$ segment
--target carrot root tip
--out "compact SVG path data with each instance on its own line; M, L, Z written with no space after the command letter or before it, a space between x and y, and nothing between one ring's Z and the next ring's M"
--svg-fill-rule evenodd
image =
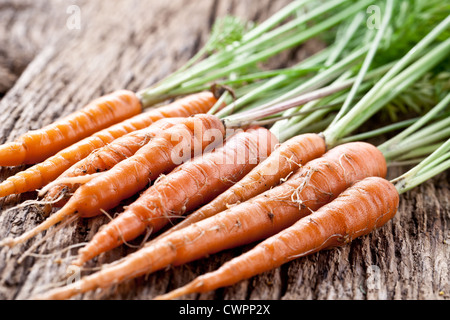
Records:
M7 238L3 239L5 240L0 241L0 247L7 247L11 248L15 246L17 244L14 238L9 237Z
M13 211L30 207L35 207L39 209L42 212L43 216L47 215L52 211L47 208L52 208L52 205L62 200L63 196L63 195L56 199L51 201L28 200L4 211L3 214L8 214Z
M75 259L77 260L72 261L70 266L69 266L67 270L69 270L71 268L79 268L83 266L84 265L84 261L79 257L77 258Z
M165 294L157 296L152 300L173 300L186 295L198 292L198 290L203 284L203 282L199 281L194 281L184 286L179 288Z

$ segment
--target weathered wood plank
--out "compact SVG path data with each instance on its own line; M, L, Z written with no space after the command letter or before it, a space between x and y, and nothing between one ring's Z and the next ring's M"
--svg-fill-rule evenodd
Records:
M117 89L139 90L164 77L193 55L206 38L214 18L229 13L250 19L262 20L289 1L252 0L144 1L118 0L113 5L108 1L75 1L81 10L81 30L69 30L66 25L68 16L66 9L72 3L55 0L39 1L23 0L7 1L0 1L0 64L12 78L8 79L2 89L6 94L0 102L0 143L10 140L30 129L41 127L59 117L69 113L94 98ZM402 197L399 213L387 226L347 246L319 253L292 262L280 268L245 281L231 287L200 295L190 295L188 299L442 299L449 299L450 235L449 231L450 209L449 175L443 174ZM88 241L107 220L106 216L94 219L83 220L60 231L35 252L43 254L57 253L50 258L27 257L21 265L16 262L25 249L40 240L42 235L29 242L26 247L16 248L10 251L5 248L0 249L0 299L25 299L49 286L65 281L66 253L60 252L71 245ZM110 289L86 294L76 299L148 299L184 284L200 274L213 270L242 251L250 249L251 245L227 251L184 266L173 268L121 284ZM18 235L38 224L42 219L34 208L25 208L7 212L5 210L28 199L34 199L37 195L31 193L0 199L0 235ZM279 57L271 63L278 66L288 65L316 49L316 43ZM134 250L125 246L100 257L87 266L93 268L115 260ZM23 168L1 168L0 178L4 179ZM26 52L17 68L12 59L18 57L17 51ZM392 168L390 174L391 178L400 173L400 169Z

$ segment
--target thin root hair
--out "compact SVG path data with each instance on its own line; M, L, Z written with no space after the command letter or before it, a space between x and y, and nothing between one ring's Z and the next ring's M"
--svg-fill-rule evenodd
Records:
M303 165L296 162L292 159L293 157L294 156L289 157L289 158L283 155L282 157L286 159L287 161L287 162L295 164L298 168L299 168L303 167Z
M64 194L61 194L56 200L41 201L37 199L35 200L28 200L4 211L3 214L7 214L13 211L23 208L34 206L38 209L40 210L41 209L37 206L42 206L49 205L57 203L64 198Z
M31 253L27 254L27 256L35 257L36 258L49 259L53 258L58 255L61 255L73 249L80 248L85 246L89 243L85 242L83 243L75 244L71 245L66 248L62 249L62 250L47 254L43 254ZM64 258L65 259L73 258L74 257L69 255Z
M116 227L124 245L125 245L130 248L135 249L139 249L143 246L142 245L136 246L138 245L133 245L127 242L123 236L123 234L119 227L117 225ZM108 213L105 210L101 209L100 211L105 215L112 221L115 219ZM146 237L149 237L151 233L151 231L150 229L150 234L146 235Z
M74 215L62 223L60 224L50 232L50 231L40 240L34 244L26 251L22 254L18 260L19 264L23 262L23 261L27 256L31 255L32 252L48 239L52 236L54 235L60 230L78 219L78 215Z
M40 190L38 192L39 197L42 197L52 188L59 185L70 185L81 184L85 184L97 177L102 173L96 173L94 174L81 176L71 177L64 177L57 179L54 181L50 183Z

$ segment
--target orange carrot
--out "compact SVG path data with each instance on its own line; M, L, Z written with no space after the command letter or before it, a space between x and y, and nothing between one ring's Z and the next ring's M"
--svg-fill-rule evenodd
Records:
M9 238L2 241L0 245L14 246L27 240L41 232L69 217L75 215L86 218L99 215L104 210L108 210L117 206L121 201L134 195L145 188L151 181L156 179L161 174L171 171L182 162L192 158L195 152L199 153L217 143L221 143L225 134L225 129L221 120L211 115L201 114L186 118L183 122L164 131L143 147L133 156L121 162L108 171L98 174L90 181L79 188L62 209L51 216L40 225L15 239Z
M24 164L34 164L42 161L68 146L100 130L138 114L142 111L141 103L136 94L130 91L121 90L95 100L80 110L54 123L39 130L31 131L14 141L0 146L0 166L16 166Z
M356 182L370 176L385 177L387 169L385 159L378 149L367 143L358 142L341 145L329 151L320 158L311 161L301 168L284 183L253 198L211 217L198 222L153 242L116 263L105 267L100 271L86 277L71 285L51 291L43 298L54 299L66 299L76 294L86 292L100 287L104 288L120 282L159 270L170 265L180 265L220 251L267 238L290 226L303 217L333 200L342 192Z
M149 188L137 201L132 204L122 213L99 232L86 247L80 250L78 259L74 264L81 265L99 254L110 250L141 235L146 229L157 232L168 223L171 216L180 216L210 201L239 180L272 152L277 142L276 138L265 128L256 127L233 135L222 147L186 163L179 167Z
M356 183L345 191L329 204L325 205L311 215L300 220L292 226L269 238L259 244L251 250L227 262L216 271L208 273L197 278L185 286L156 298L162 300L173 299L186 294L206 292L214 290L221 287L230 286L240 281L281 266L283 264L293 260L325 249L343 245L349 243L354 239L368 234L372 231L384 225L394 217L397 211L399 203L399 195L394 185L385 179L377 177L371 177Z
M0 197L32 191L41 188L55 179L74 164L91 154L94 150L104 146L116 139L124 135L137 130L145 128L154 122L163 118L184 117L195 114L207 112L214 104L217 101L211 93L205 92L181 99L169 105L146 112L101 131L59 152L45 161L15 175L0 184Z
M164 236L170 233L181 229L191 224L205 219L225 210L232 205L241 203L276 186L286 179L294 172L309 161L321 156L326 152L326 146L323 137L317 134L303 134L290 139L278 147L266 160L262 162L240 181L213 200L190 215L184 220L174 226L158 237Z
M147 128L132 132L122 137L117 139L103 147L96 150L87 157L81 160L67 170L53 182L40 191L47 195L43 198L43 202L49 204L47 210L43 210L48 213L48 210L55 207L62 207L65 203L70 194L74 192L82 182L77 183L76 178L97 173L106 171L110 169L120 162L132 156L142 147L164 130L168 129L182 122L185 118L164 118L154 123ZM58 199L58 203L52 203Z

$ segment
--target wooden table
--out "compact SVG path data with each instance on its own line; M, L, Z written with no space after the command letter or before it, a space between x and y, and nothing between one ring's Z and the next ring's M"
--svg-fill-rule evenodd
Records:
M94 98L117 89L125 88L136 91L152 84L174 70L195 53L207 38L211 26L215 18L229 13L249 19L262 20L286 4L287 0L198 0L146 1L120 0L114 1L0 0L0 142L10 141L30 129L38 128L80 107ZM450 295L449 279L450 275L450 198L448 174L444 173L402 197L398 215L383 228L346 246L299 259L274 270L233 286L205 294L185 297L191 299L408 299L448 299ZM56 285L65 279L67 253L60 252L71 245L88 241L108 218L100 217L95 219L85 220L63 229L35 251L41 254L56 253L51 257L29 257L19 265L17 261L23 251L43 236L39 236L24 247L0 250L0 299L26 299L47 287ZM227 260L253 246L227 251L181 267L171 268L118 285L108 290L93 292L75 298L79 299L148 299L185 284L196 276L217 268ZM37 197L34 193L0 199L0 237L19 235L43 220L38 211L31 207L5 211L19 203ZM285 66L311 53L315 48L309 43L270 62L277 66ZM117 259L135 250L124 246L102 256L87 267L94 268ZM0 178L4 179L24 168L0 168ZM391 168L389 174L393 178L401 172L401 168Z

